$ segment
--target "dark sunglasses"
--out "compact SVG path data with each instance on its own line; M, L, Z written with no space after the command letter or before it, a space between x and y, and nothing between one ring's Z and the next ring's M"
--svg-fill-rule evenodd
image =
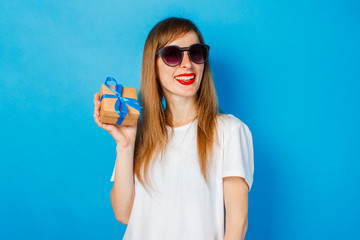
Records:
M206 62L208 57L210 46L209 46L205 44L197 43L187 47L181 48L175 45L173 45L167 46L157 51L155 55L160 54L161 57L164 63L169 66L173 67L178 65L182 62L183 56L183 52L188 50L188 54L191 61L195 63L200 64Z

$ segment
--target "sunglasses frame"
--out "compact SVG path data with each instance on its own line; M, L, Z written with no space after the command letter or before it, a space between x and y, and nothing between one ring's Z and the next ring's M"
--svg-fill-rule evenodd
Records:
M208 59L209 54L210 46L205 44L200 43L196 43L194 44L193 44L188 47L184 47L182 48L176 45L170 45L162 48L158 50L155 54L156 55L158 55L159 54L162 59L163 62L168 66L173 67L178 66L182 62L184 54L183 52L186 51L190 52L191 47L192 47L196 45L201 45L204 47L205 47L207 54L206 58L203 62L199 63L195 62L191 56L191 55L189 52L188 55L191 61L197 64L201 64L207 61ZM164 61L162 53L164 50L165 49L169 48L170 47L174 47L180 50L181 52L181 58L178 64L174 65L170 65L168 64Z

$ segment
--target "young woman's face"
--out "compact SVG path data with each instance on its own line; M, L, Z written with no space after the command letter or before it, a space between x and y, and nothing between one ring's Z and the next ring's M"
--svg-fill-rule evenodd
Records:
M197 64L191 61L188 54L188 51L183 51L183 57L182 62L178 65L174 67L167 66L163 61L159 55L157 55L156 63L157 71L157 76L161 84L164 93L167 99L173 99L173 97L180 97L195 98L201 82L203 74L204 68L204 63L200 64ZM199 43L199 40L195 32L191 31L183 36L178 38L171 42L165 46L176 45L182 48L191 46L192 44Z

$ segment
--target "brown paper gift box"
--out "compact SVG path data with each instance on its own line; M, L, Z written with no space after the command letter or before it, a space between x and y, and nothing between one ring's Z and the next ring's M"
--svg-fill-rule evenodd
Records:
M100 121L103 123L116 124L119 118L119 116L116 112L114 107L117 100L117 98L106 98L104 97L101 102L100 113ZM123 121L121 124L122 125L134 126L136 123L140 115L139 111L127 105L126 105L128 109L128 112ZM123 87L122 93L122 97L125 97L134 99L138 99L137 96L136 88L133 88ZM100 95L100 99L103 94L115 95L115 93L110 90L105 84L101 84ZM115 86L109 85L111 88L115 89Z

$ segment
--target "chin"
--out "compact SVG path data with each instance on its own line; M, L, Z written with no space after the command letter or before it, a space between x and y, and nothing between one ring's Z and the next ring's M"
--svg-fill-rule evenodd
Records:
M178 95L185 97L189 97L190 98L196 96L197 91L196 93L196 91L193 91L189 92L184 92Z

